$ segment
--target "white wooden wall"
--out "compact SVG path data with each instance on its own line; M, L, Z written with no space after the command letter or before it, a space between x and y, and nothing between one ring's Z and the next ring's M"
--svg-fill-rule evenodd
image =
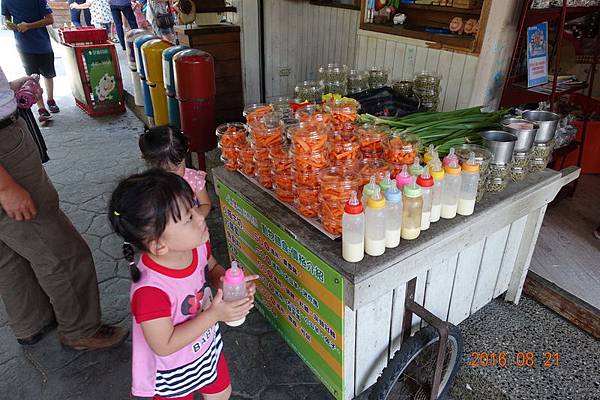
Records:
M428 48L423 41L360 30L358 34L358 46L356 58L356 65L360 70L374 66L383 66L391 70L391 79L412 79L414 74L423 70L433 71L442 75L440 100L438 110L445 111L468 107L470 103L474 80L477 69L478 57L461 53Z
M358 11L339 8L311 5L308 1L290 0L264 0L265 18L264 24L265 34L265 95L267 100L274 97L293 95L295 85L303 80L316 79L319 65L336 62L346 64L350 66L354 65L359 15ZM289 69L289 76L280 76L281 69Z

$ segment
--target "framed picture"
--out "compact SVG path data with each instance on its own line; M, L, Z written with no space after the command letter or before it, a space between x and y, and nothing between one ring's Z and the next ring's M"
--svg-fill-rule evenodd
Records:
M310 4L334 7L351 9L360 10L360 0L310 0Z

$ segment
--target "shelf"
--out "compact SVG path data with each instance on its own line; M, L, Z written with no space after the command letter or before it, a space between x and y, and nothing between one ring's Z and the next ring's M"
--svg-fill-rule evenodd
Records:
M552 156L553 160L559 159L566 156L567 155L574 151L579 147L580 143L577 141L573 141L566 146L556 149L552 152Z
M391 24L362 23L360 27L362 29L382 33L414 38L430 42L441 43L441 44L468 50L472 50L476 41L476 37L467 35L447 34L441 34L426 32L416 27L411 29L403 25L398 26Z
M454 17L458 14L464 14L480 16L481 12L481 8L471 9L454 7L444 6L429 5L411 4L402 4L397 8L400 10L415 10L428 11L445 12L453 14Z
M526 85L523 83L514 83L506 88L506 94L502 96L511 99L507 102L503 102L502 105L511 105L529 103L535 103L548 100L551 96L550 94L539 93L532 90L534 88L527 88L520 85ZM556 96L561 96L573 93L588 87L587 83L580 85L574 86L566 90L560 92L556 91Z
M557 8L539 9L533 9L529 10L525 19L526 26L531 26L542 22L549 21L560 18L562 8L556 7ZM590 7L568 7L566 21L578 18L587 15L591 13L600 11L600 6L594 6Z

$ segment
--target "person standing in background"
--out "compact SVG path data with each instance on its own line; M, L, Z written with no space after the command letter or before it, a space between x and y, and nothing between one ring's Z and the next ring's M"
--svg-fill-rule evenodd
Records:
M102 28L106 29L110 39L115 43L119 43L117 39L113 37L112 28L112 14L108 0L83 0L83 3L71 3L71 9L88 10L91 14L93 25L97 28Z
M82 27L81 20L81 13L83 9L84 20L87 26L92 26L92 20L90 10L86 8L82 9L81 8L73 7L73 4L84 4L87 0L68 0L70 8L70 17L72 24L76 27Z
M2 0L1 13L7 20L6 24L8 28L14 31L16 46L27 75L38 74L44 77L46 91L48 110L45 108L43 98L37 101L39 115L38 120L43 123L51 119L49 111L57 114L60 110L53 97L54 91L53 79L56 75L54 64L54 55L46 26L52 25L54 21L51 9L45 0Z
M137 29L138 27L131 3L131 0L110 0L110 7L113 19L118 37L123 51L125 51L125 41L122 17L122 15L125 17L131 29Z

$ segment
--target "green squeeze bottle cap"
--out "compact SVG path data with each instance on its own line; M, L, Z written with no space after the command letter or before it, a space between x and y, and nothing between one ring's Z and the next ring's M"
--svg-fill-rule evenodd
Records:
M396 186L395 182L390 178L390 173L388 170L385 175L380 184L379 183L382 192L385 193L393 186Z
M363 200L368 199L373 195L375 190L378 186L376 183L376 177L371 175L369 183L364 186L363 189Z
M413 177L411 183L405 186L404 187L403 191L405 196L411 198L416 198L422 196L422 191L421 187L416 184L416 177Z
M419 157L415 157L414 162L409 168L409 172L411 176L418 176L422 173L423 169L423 168L420 164L420 159Z
M382 194L381 191L380 187L376 186L373 195L369 197L367 204L368 208L377 208L375 209L384 208L385 206L385 199Z

